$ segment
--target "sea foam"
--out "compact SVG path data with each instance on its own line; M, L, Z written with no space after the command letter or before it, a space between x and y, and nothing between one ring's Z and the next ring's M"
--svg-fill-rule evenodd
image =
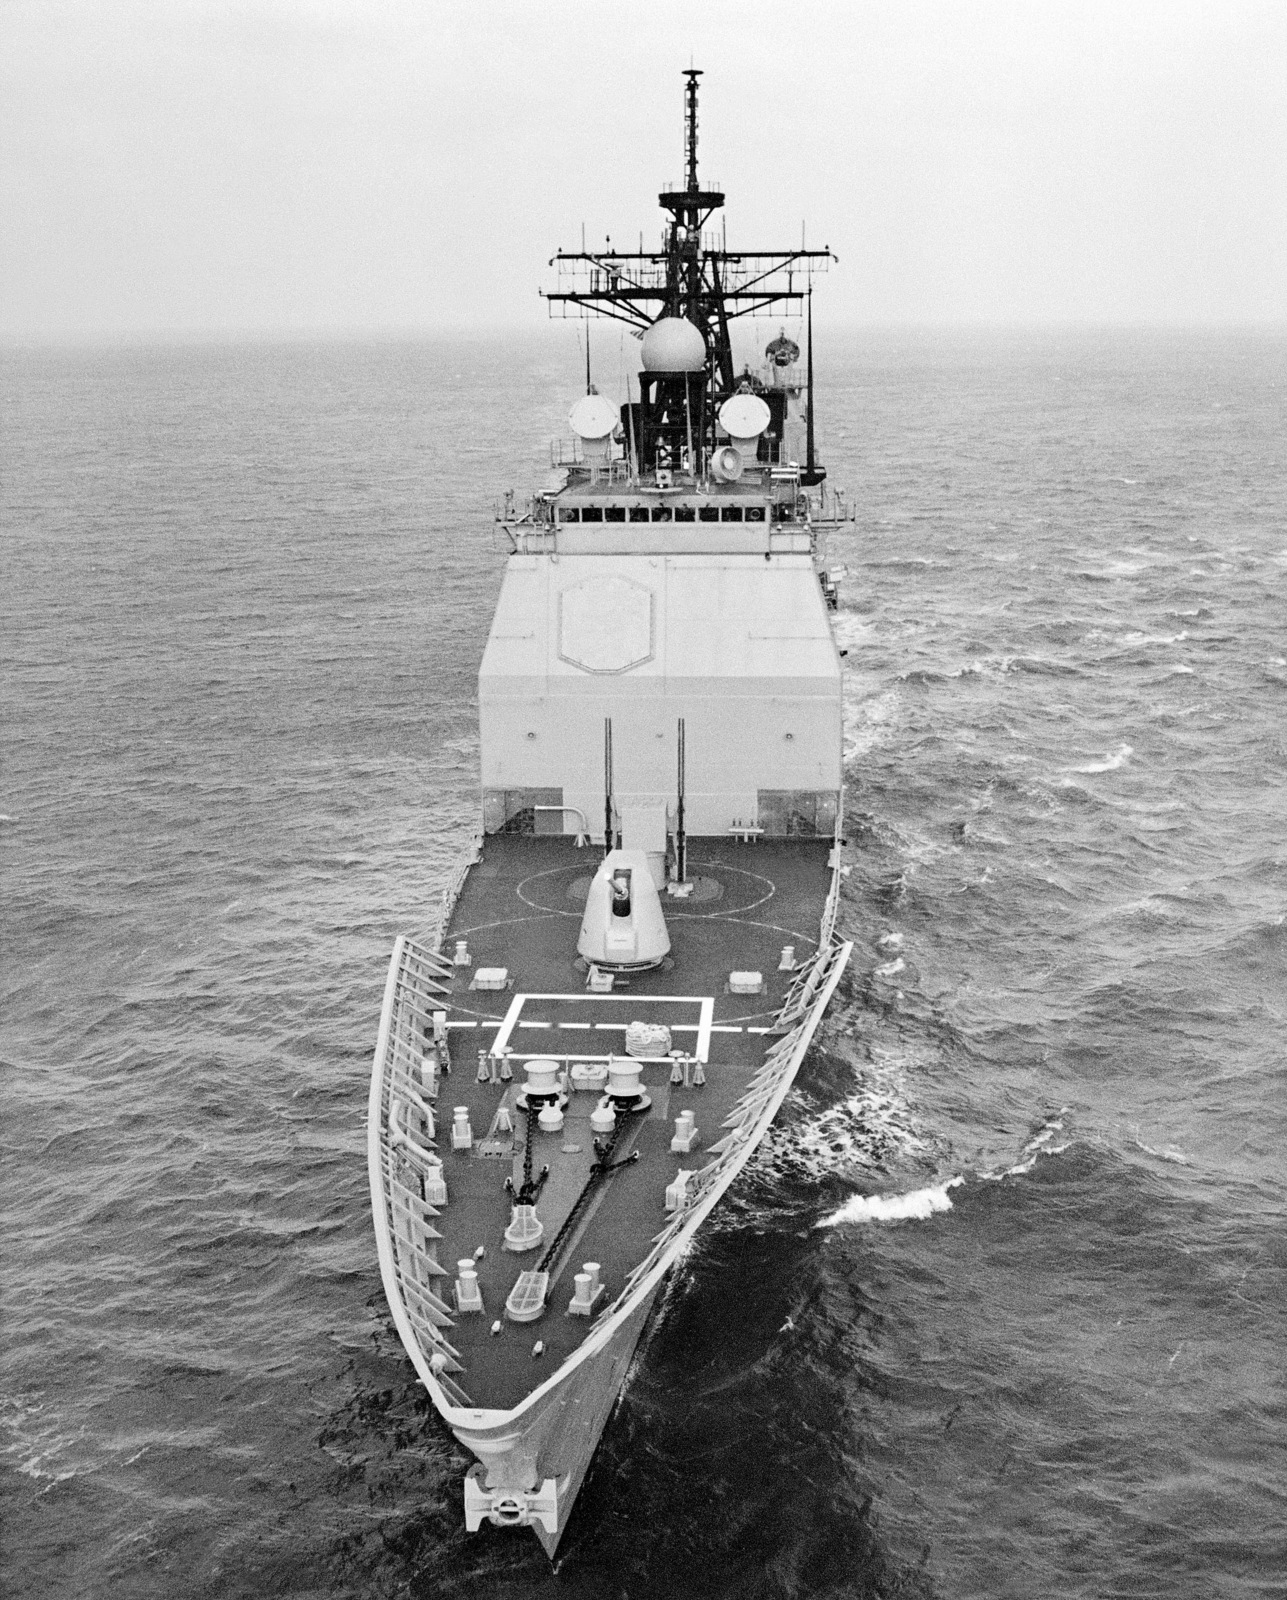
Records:
M1123 742L1113 754L1105 756L1101 761L1073 767L1066 770L1082 774L1093 774L1116 770L1122 767L1134 752L1131 745Z
M960 1176L956 1176L940 1184L896 1195L883 1196L879 1195L855 1196L837 1211L817 1224L820 1229L846 1223L883 1222L926 1219L935 1214L953 1209L949 1191L965 1180Z

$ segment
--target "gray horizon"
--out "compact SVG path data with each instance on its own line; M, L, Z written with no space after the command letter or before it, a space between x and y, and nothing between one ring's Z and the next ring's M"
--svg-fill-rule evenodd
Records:
M648 21L574 0L538 10L493 2L469 11L396 2L372 11L351 0L217 4L212 0L129 0L107 11L88 0L17 1L0 13L4 232L0 245L0 339L5 345L434 337L536 328L546 317L535 290L552 286L551 254L611 236L628 249L660 236L659 189L681 172L681 72L691 59L703 69L699 160L704 180L724 184L729 248L783 247L807 232L841 259L818 283L816 311L829 328L1278 328L1287 318L1287 11L1265 3L1091 4L814 4L788 28L764 0L692 10L664 0Z

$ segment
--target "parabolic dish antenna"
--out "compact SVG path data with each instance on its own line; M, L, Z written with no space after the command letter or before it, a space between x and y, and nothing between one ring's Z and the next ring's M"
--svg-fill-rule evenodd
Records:
M616 408L606 397L596 394L587 394L578 400L569 411L569 424L575 434L585 440L600 440L610 435L618 421Z
M750 440L758 437L767 427L771 419L770 407L759 397L752 394L735 394L723 403L719 410L718 417L720 425L732 439Z

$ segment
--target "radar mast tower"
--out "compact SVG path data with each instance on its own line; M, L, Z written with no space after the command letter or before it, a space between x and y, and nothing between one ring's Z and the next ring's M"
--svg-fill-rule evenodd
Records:
M657 199L669 216L660 250L620 251L607 244L600 250L560 251L550 260L558 275L558 288L545 293L552 316L607 316L643 331L661 317L682 318L700 331L706 351L703 403L695 408L702 419L702 449L713 448L717 406L737 389L729 324L737 317L762 314L774 305L807 302L813 275L836 259L828 248L776 250L729 250L722 233L702 234L711 215L724 206L725 195L717 186L703 187L698 174L699 81L703 69L684 69L684 187L663 189Z

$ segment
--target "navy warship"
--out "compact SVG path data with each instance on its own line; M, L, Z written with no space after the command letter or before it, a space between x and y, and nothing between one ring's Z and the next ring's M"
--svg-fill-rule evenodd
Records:
M462 1483L465 1526L529 1527L554 1558L583 1479L668 1275L762 1139L791 1085L852 951L836 932L843 800L841 662L832 631L828 539L853 516L816 459L811 288L829 250L732 251L712 223L725 195L698 181L698 69L687 70L684 94L685 183L659 194L666 220L658 249L559 252L551 314L618 318L640 334L640 371L612 401L587 378L545 488L520 505L510 494L496 513L507 563L479 674L481 827L428 932L396 939L385 989L369 1101L369 1172L380 1267L390 1309L406 1351L445 1425L477 1459ZM762 366L736 371L729 326L737 317L786 314L800 323L807 351L783 332L769 342Z

